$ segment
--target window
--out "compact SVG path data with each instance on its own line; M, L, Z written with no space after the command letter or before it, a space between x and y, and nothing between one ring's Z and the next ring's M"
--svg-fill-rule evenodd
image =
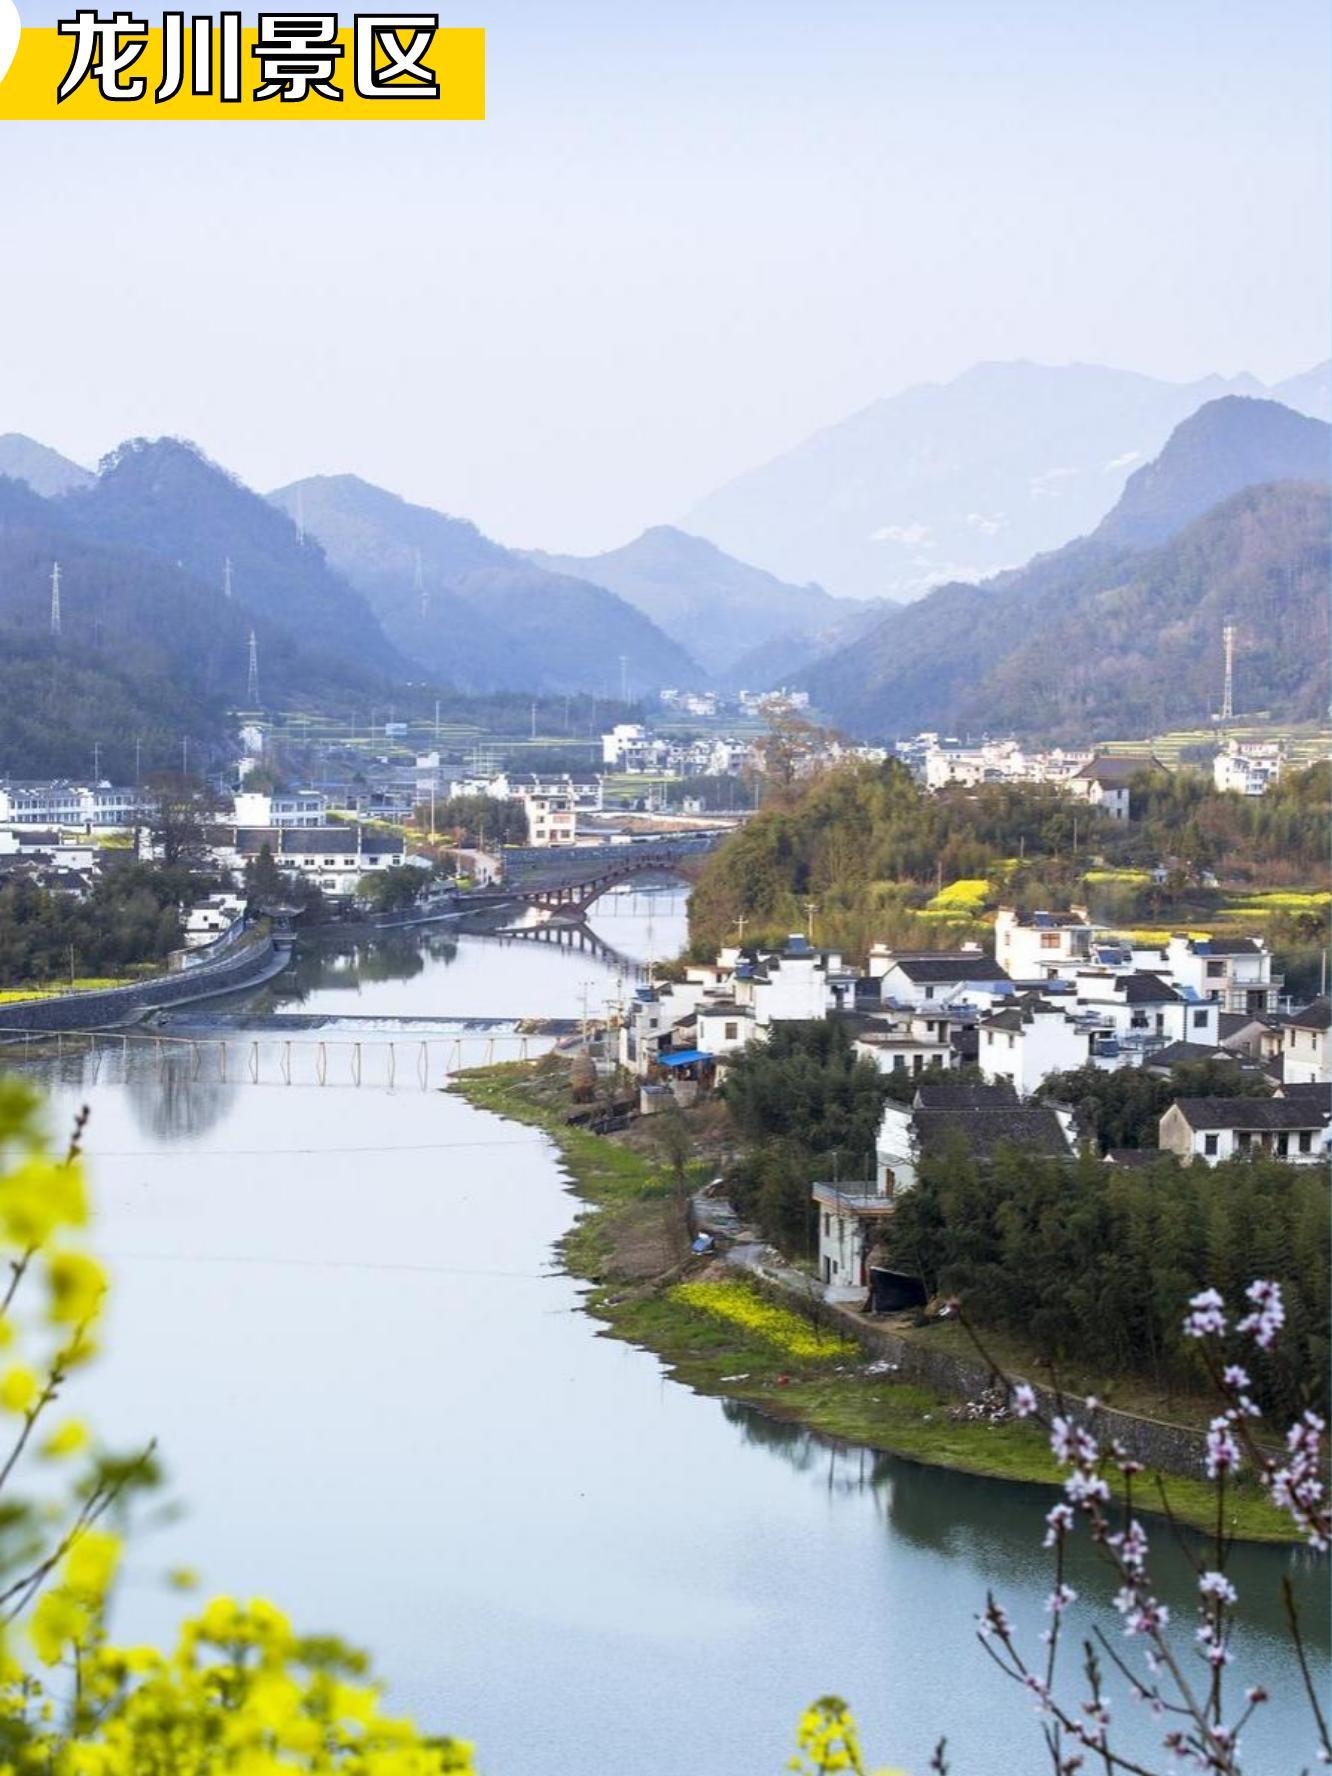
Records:
M934 987L927 985L924 990L924 997L928 1000L933 999L934 995Z
M1218 1153L1219 1137L1212 1132L1204 1136L1204 1153L1208 1156L1214 1156Z
M901 1071L905 1070L906 1063L905 1058L900 1052L893 1055L893 1067L894 1071Z
M727 1022L725 1025L725 1039L729 1041L738 1040L739 1030L738 1022Z
M1206 974L1208 979L1218 979L1224 977L1225 965L1222 960L1209 960L1206 965Z
M1208 1022L1208 1015L1206 1011L1201 1009L1195 1009L1192 1013L1192 1024L1194 1028L1205 1028Z
M1298 1137L1298 1151L1305 1154L1312 1152L1312 1134L1308 1131L1302 1131Z
M823 1216L823 1231L825 1239L830 1236L831 1228L831 1218L829 1213L825 1212Z
M1040 936L1040 949L1045 950L1058 950L1060 946L1060 937L1058 932L1043 932Z
M1007 1045L1010 1050L1014 1048L1015 1044L1015 1036L1010 1032L1007 1037Z

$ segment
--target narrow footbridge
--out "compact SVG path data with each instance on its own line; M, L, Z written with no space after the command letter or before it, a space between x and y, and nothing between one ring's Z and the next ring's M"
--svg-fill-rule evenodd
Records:
M502 854L503 874L502 897L558 911L562 917L581 919L600 896L621 882L642 874L677 872L693 868L729 834L724 830L708 830L633 839L555 850L544 848L510 848Z

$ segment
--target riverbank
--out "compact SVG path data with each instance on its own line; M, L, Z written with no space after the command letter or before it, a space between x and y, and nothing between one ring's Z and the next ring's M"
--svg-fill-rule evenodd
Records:
M479 1108L544 1129L556 1143L585 1210L559 1245L568 1272L589 1285L584 1305L614 1336L653 1351L675 1377L700 1392L743 1402L838 1440L944 1468L1032 1485L1056 1486L1062 1478L1040 1431L1029 1424L965 1416L966 1404L936 1388L899 1378L887 1363L870 1361L858 1342L797 1311L799 1303L782 1301L771 1318L772 1294L710 1256L696 1257L689 1252L687 1194L662 1156L567 1125L566 1063L550 1057L542 1062L506 1064L461 1075L453 1088ZM1233 1535L1250 1541L1294 1541L1287 1520L1253 1489L1236 1491L1228 1500ZM1206 1482L1172 1474L1162 1478L1167 1508L1176 1519L1204 1530L1215 1526L1215 1494Z

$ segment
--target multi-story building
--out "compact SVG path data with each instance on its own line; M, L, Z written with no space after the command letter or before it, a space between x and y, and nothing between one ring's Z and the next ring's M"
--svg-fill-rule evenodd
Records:
M238 827L314 828L324 826L328 818L328 797L318 790L309 789L289 792L237 792L233 804L233 818Z
M1332 1021L1328 996L1323 995L1301 1010L1285 1018L1281 1030L1281 1078L1285 1085L1324 1084L1332 1080L1329 1053L1329 1026Z
M1279 780L1285 765L1285 751L1280 742L1242 742L1231 740L1213 759L1213 775L1215 788L1221 792L1232 792L1247 796L1260 796Z
M107 782L81 783L64 780L30 781L0 781L0 825L102 831L131 829L154 806L152 796L132 786L116 786Z
M1284 977L1272 973L1272 957L1263 938L1214 936L1198 938L1175 933L1166 946L1166 971L1170 979L1185 990L1191 990L1198 998L1214 1001L1222 1012L1260 1014L1278 1009Z
M1097 928L1091 924L1086 907L1076 906L1065 913L1039 911L1023 915L1011 906L998 908L995 924L995 959L1012 981L1035 981L1053 979L1089 961Z

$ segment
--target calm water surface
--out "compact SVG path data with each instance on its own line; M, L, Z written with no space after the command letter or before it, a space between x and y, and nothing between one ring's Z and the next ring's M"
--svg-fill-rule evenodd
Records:
M472 1737L490 1776L777 1776L800 1705L830 1688L852 1698L875 1753L922 1773L936 1736L946 1731L957 1773L1042 1770L1032 1714L974 1645L972 1617L992 1584L1034 1638L1050 1578L1038 1546L1043 1495L844 1450L667 1381L654 1357L601 1338L550 1253L576 1210L546 1139L409 1080L394 1093L341 1083L280 1085L266 1053L260 1084L189 1081L188 1068L51 1066L58 1122L87 1098L101 1242L116 1278L107 1356L88 1380L85 1406L117 1441L157 1434L185 1515L139 1544L119 1626L131 1638L166 1633L181 1607L159 1576L178 1562L199 1567L209 1588L275 1597L304 1627L339 1629L372 1648L395 1703L430 1725ZM260 1007L383 1019L571 1014L618 991L614 966L540 945L434 936L323 950L261 999ZM1246 1629L1240 1668L1282 1697L1293 1694L1274 1601L1288 1555L1248 1549L1236 1565L1246 1595L1263 1600ZM680 894L614 895L599 907L600 935L628 954L672 954L683 934ZM1299 1710L1283 1700L1251 1736L1251 1771L1289 1776L1310 1750ZM1317 1609L1324 1575L1295 1563L1303 1591ZM1171 1567L1179 1607L1188 1613L1182 1562ZM1087 1597L1101 1589L1092 1573L1073 1577Z

